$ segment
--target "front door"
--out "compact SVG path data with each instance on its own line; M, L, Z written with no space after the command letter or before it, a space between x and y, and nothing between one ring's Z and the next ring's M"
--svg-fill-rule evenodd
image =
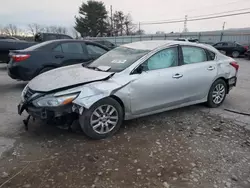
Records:
M178 62L179 58L178 53L178 47L171 47L158 52L152 56L146 61L142 64L143 70L141 74L138 74L136 79L130 84L131 98L131 105L132 113L136 115L158 110L163 109L167 107L172 106L181 99L182 93L180 93L181 89L179 86L182 81L182 76L179 72Z

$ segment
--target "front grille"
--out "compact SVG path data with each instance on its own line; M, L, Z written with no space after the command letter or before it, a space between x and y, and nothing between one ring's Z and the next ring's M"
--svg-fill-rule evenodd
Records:
M30 98L35 92L29 88L28 87L24 95L24 99L26 100L30 99Z

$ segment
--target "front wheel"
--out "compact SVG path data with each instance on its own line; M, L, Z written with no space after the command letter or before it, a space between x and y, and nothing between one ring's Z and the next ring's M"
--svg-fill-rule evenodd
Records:
M113 135L114 134L118 131L123 121L123 110L121 106L115 99L111 98L107 98L101 99L101 100L97 102L89 109L80 116L79 119L80 124L83 131L87 136L93 139L103 139Z
M224 101L226 97L227 89L227 85L224 80L220 79L217 79L212 85L210 89L208 94L207 105L212 108L215 108L221 105Z

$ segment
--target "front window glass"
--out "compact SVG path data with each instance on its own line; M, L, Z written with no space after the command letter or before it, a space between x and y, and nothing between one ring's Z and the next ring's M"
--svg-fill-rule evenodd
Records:
M118 47L106 53L97 59L87 67L94 67L105 66L110 67L109 71L112 72L119 72L125 69L131 65L136 61L149 52L149 50L145 50L135 49L124 47Z
M168 48L170 49L165 49L155 54L149 58L146 62L145 66L143 66L144 68L144 70L154 70L167 68L175 66L179 65L178 64L178 52L177 48Z

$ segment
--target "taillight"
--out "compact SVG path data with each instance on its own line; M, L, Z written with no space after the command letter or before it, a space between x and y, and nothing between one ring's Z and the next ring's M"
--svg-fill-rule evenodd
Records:
M12 55L12 58L14 62L20 62L25 60L29 58L31 56L28 54L14 54L16 55Z
M236 70L237 72L239 68L239 66L237 62L231 62L230 65L234 67Z
M250 46L244 46L244 47L248 52L249 47Z

